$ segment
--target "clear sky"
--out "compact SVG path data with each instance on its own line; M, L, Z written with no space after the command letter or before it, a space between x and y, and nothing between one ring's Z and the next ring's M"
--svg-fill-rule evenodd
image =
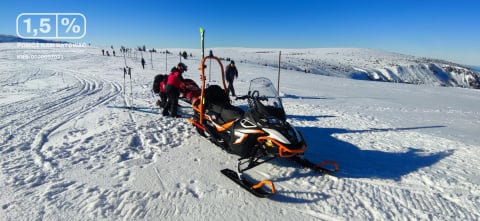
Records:
M0 5L0 33L16 35L16 18L20 13L35 12L75 12L84 14L87 20L87 32L85 37L78 41L101 45L127 46L133 47L145 44L149 48L200 48L199 27L205 28L205 44L206 48L219 47L284 48L304 48L349 47L378 49L412 55L444 59L468 65L480 65L480 0L438 0L432 1L410 0L247 0L202 1L198 0L7 0L1 0Z

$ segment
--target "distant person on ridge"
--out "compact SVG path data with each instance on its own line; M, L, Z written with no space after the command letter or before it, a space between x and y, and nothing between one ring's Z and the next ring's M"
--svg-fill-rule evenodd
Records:
M145 67L145 63L146 63L144 58L142 56L141 63L144 70Z
M235 62L232 60L229 65L227 65L225 73L227 82L228 82L227 95L230 94L231 91L232 95L232 96L236 96L233 84L234 79L237 78L238 78L238 71L236 67L235 66Z
M167 82L165 86L165 91L167 95L167 100L166 104L163 109L162 115L167 117L170 113L170 116L175 118L180 116L177 114L179 95L180 97L180 89L184 87L184 84L182 74L183 72L187 71L187 66L183 63L180 62L177 66L173 68L167 78Z

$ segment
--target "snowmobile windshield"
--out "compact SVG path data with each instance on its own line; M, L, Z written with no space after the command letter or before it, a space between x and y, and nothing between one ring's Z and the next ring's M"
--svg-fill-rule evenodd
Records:
M266 118L273 117L279 120L284 121L286 120L285 112L280 98L277 91L272 83L269 79L265 78L256 78L250 81L249 94L252 98L254 104L251 104L252 107L255 108L258 114Z

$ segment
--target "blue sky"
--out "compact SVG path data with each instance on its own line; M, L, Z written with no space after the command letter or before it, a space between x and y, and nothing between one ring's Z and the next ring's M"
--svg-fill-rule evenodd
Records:
M301 48L348 47L378 49L412 55L444 59L464 64L480 65L480 1L476 0L427 1L413 0L293 0L275 1L271 0L217 1L171 0L167 1L141 0L2 0L0 4L0 33L16 35L16 18L20 13L33 12L75 12L84 14L87 20L87 35L79 41L100 45L128 46L132 47L145 44L149 48L199 48L199 26L205 28L205 47Z

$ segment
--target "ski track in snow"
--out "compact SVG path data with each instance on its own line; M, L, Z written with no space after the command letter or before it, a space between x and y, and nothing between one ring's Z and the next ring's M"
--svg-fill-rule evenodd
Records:
M165 67L140 72L138 62L129 58L128 63L135 63L132 96L128 78L125 86L120 68L124 61L122 57L101 57L98 48L62 51L68 60L62 62L28 61L16 60L6 55L0 56L2 96L0 100L0 129L1 141L0 188L1 218L7 220L64 220L72 218L86 220L196 220L200 217L210 220L267 220L273 218L311 220L478 220L480 216L479 164L464 159L477 159L477 146L420 132L425 129L442 128L437 124L413 127L396 127L367 111L361 113L362 105L346 110L340 105L329 105L326 97L286 94L283 101L290 122L303 133L309 146L305 156L315 162L333 158L340 166L340 171L334 176L321 176L297 167L288 161L277 159L245 174L255 179L270 179L275 183L278 193L269 199L257 199L221 175L219 171L224 168L235 168L237 158L224 152L199 136L186 120L161 117L153 105L154 99L148 92L154 75ZM255 75L246 73L236 86L241 93ZM181 102L181 113L187 115L192 114L189 105ZM133 106L142 108L130 110L131 96L135 97ZM189 60L191 68L199 64L198 60ZM191 77L198 74L192 69ZM6 54L8 47L2 46Z

